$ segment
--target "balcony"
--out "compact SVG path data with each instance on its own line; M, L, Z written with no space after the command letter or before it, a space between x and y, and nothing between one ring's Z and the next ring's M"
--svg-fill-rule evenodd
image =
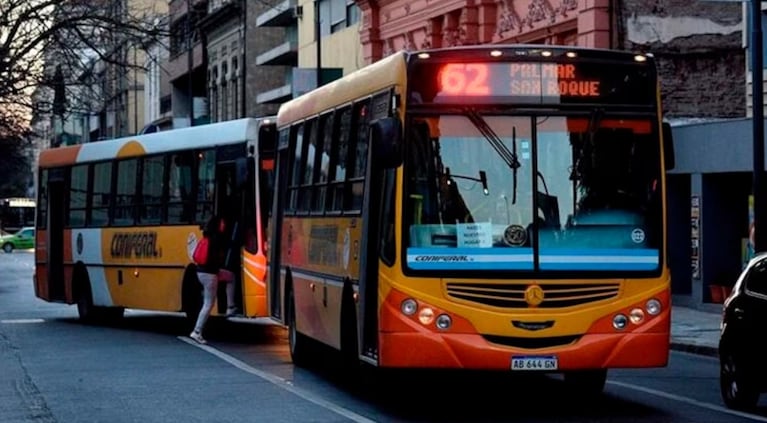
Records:
M171 23L186 15L189 5L195 11L206 11L208 7L207 4L207 0L170 0L168 8L168 14L170 18Z
M168 60L166 67L165 67L169 81L173 81L179 78L186 76L190 71L201 67L205 64L204 60L203 47L202 43L198 42L193 46L192 63L189 63L188 50L183 50L176 54L171 56Z
M297 40L287 40L287 41L261 54L256 57L256 65L278 65L293 66L297 63L298 57L298 45Z
M292 87L289 83L283 86L267 91L263 92L257 95L256 100L257 104L280 104L289 100L292 98Z
M267 11L257 17L256 21L256 25L260 27L270 26L275 27L286 27L294 25L296 21L301 15L301 6L296 6L297 0L285 0L282 2L277 4L271 8L268 8Z

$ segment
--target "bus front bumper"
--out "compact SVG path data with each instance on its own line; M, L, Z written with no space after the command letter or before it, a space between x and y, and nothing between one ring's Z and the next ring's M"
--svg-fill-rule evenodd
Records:
M559 346L533 349L512 347L489 341L466 320L454 317L452 329L441 331L431 326L422 325L417 319L406 316L392 302L388 301L383 304L381 316L381 331L379 335L379 363L380 367L403 368L444 368L490 370L511 370L512 358L520 356L535 357L556 357L557 371L593 369L662 367L667 364L670 338L670 312L668 308L639 327L623 332L608 329L604 318L594 323L587 332L578 336L571 342Z

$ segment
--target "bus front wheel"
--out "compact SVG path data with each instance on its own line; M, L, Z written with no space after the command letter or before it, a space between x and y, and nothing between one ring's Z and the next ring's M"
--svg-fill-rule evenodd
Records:
M565 383L573 387L579 393L585 395L597 395L603 392L606 381L607 373L607 369L599 369L595 370L589 370L566 372L564 375L564 379Z
M296 322L296 311L294 294L292 288L288 295L288 333L290 352L291 358L295 365L302 367L306 367L310 361L311 353L309 344L310 340L304 335L297 331Z

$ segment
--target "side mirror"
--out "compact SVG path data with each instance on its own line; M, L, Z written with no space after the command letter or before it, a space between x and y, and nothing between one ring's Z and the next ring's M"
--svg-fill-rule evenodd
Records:
M666 122L662 122L662 137L664 157L665 170L672 170L675 166L675 158L673 141L672 130L670 124Z
M402 162L402 138L401 125L399 119L395 117L386 117L376 121L370 126L373 158L375 156L375 163L385 169L398 167Z

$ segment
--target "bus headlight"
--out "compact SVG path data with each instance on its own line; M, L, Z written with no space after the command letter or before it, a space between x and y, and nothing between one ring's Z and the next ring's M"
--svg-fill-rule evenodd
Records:
M624 329L627 325L628 321L628 319L625 315L621 314L619 314L613 317L613 325L615 329L619 329L620 330Z
M661 302L659 300L655 299L651 299L649 300L648 300L645 307L648 314L653 315L657 315L661 312L662 308Z
M428 307L424 307L426 308L421 309L418 315L418 318L420 322L424 325L426 325L431 324L434 320L435 315L434 311L430 308Z
M413 299L408 298L401 302L401 312L406 315L411 316L415 314L417 310L418 306L416 301Z
M629 314L629 318L632 323L637 324L641 323L644 319L644 311L640 308L633 308Z
M438 329L445 330L449 329L452 324L452 320L449 315L445 314L441 314L437 317L436 321L436 325Z

